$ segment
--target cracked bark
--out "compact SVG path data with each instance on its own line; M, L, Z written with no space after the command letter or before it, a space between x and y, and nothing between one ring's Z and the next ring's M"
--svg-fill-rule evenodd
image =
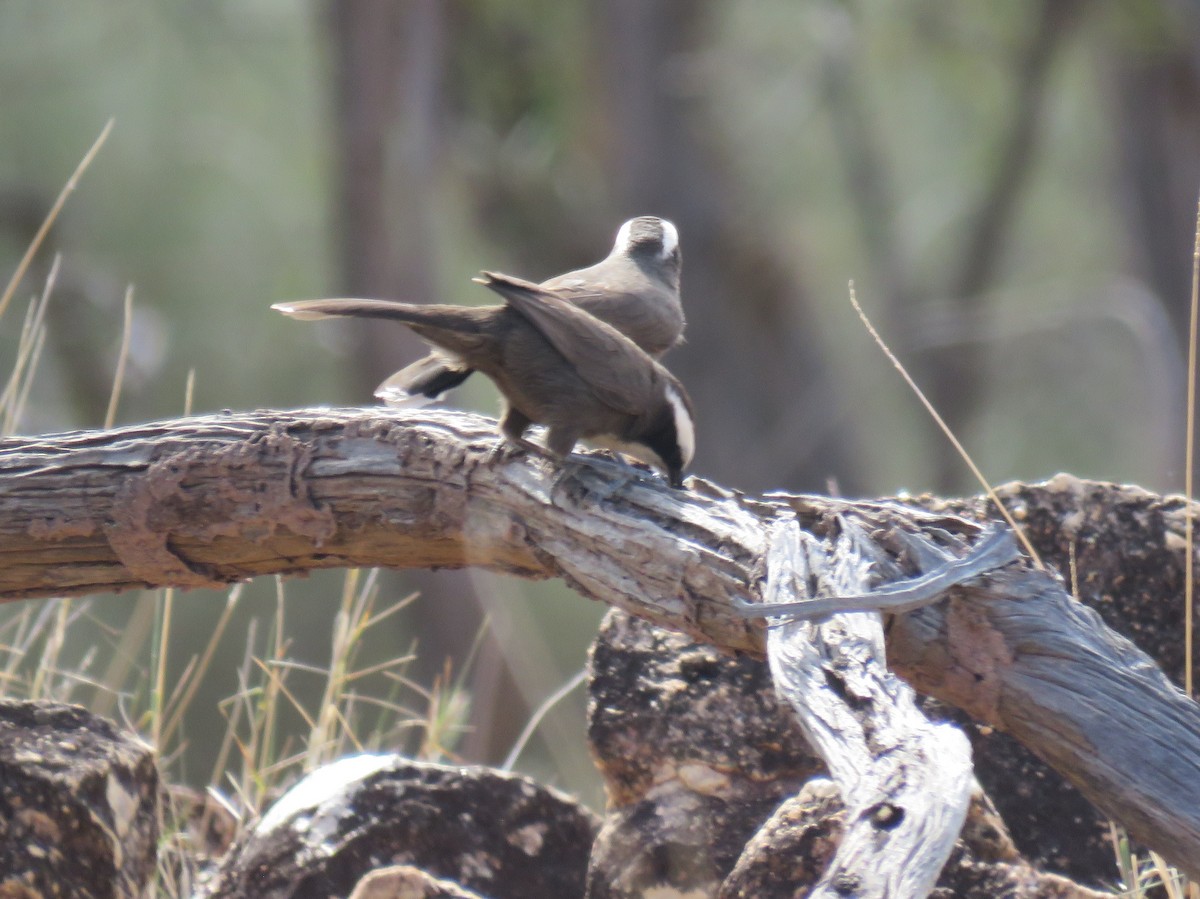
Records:
M263 574L347 566L430 568L476 565L533 578L562 577L578 592L729 651L765 654L763 625L741 619L730 600L758 598L770 525L790 516L819 540L836 537L845 521L854 520L892 566L889 577L908 577L921 568L920 541L936 544L973 534L953 512L987 514L983 504L852 502L805 496L747 497L695 479L687 492L669 491L652 479L621 484L611 470L585 465L564 480L541 459L493 462L494 422L463 414L369 409L225 414L120 429L0 440L0 599L70 595L138 587L220 585ZM887 649L891 669L917 688L1016 736L1134 835L1197 877L1200 871L1200 712L1147 657L1069 596L1054 575L1010 565L978 583L953 589L944 602L888 618ZM1041 540L1078 544L1082 584L1089 585L1088 558L1108 577L1116 572L1097 549L1120 544L1113 535L1136 541L1129 557L1141 565L1156 552L1177 570L1182 563L1182 502L1063 477L1055 489L1017 485L1005 491Z

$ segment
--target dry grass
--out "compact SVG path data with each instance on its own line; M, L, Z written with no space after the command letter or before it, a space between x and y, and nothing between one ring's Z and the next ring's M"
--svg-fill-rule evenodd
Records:
M411 748L414 757L438 760L451 756L469 709L462 671L455 678L449 670L428 690L405 675L416 655L410 650L379 664L361 665L358 660L369 633L413 601L412 595L380 609L376 573L346 572L325 668L299 664L289 656L291 623L284 583L277 578L275 610L269 621L252 620L245 632L236 692L219 703L226 724L205 790L212 802L244 826L299 776L348 752ZM171 656L194 643L194 635L177 632L175 590L144 591L136 599L126 627L114 628L95 614L97 599L31 601L0 608L0 697L80 702L98 714L115 715L157 747L161 777L169 784L180 782L186 724L222 646L230 640L229 625L243 604L243 585L228 590L222 611L206 638L172 681ZM56 255L41 293L30 301L9 373L0 396L0 433L11 434L19 427L46 338L45 320L62 261ZM195 874L193 833L181 816L169 810L164 826L157 895L189 896ZM72 175L0 298L0 316L10 303L65 202L109 135L110 121ZM133 286L125 294L121 346L104 421L106 427L115 423L132 338ZM280 724L287 715L298 716L306 725L299 733ZM190 413L196 372L190 371L183 406ZM67 647L86 647L76 659Z
M1131 850L1128 838L1123 829L1110 822L1111 838L1123 885L1122 896L1143 897L1149 890L1161 887L1171 899L1200 899L1200 885L1190 882L1183 873L1171 867L1156 853L1152 852L1141 862ZM1185 456L1186 529L1187 557L1185 564L1186 579L1185 650L1186 662L1185 677L1187 694L1192 696L1192 514L1191 503L1192 489L1191 470L1193 451L1192 437L1195 400L1194 382L1197 341L1197 310L1200 293L1200 204L1198 206L1192 289L1192 321L1189 345L1187 440ZM872 324L859 304L852 281L849 286L849 300L864 327L953 446L1022 543L1025 550L1039 568L1046 569L1028 538L1004 505L965 448ZM1074 562L1074 550L1072 545L1071 578L1073 595L1078 596L1078 577Z

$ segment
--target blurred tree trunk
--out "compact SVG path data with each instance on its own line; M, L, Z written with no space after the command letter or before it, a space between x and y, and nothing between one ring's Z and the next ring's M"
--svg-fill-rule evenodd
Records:
M1014 99L1005 124L996 141L995 165L987 175L978 201L967 220L959 270L953 274L946 290L956 314L967 318L978 313L986 292L996 287L1000 264L1021 202L1038 164L1038 142L1043 130L1044 106L1055 64L1078 19L1083 6L1075 0L1044 0L1037 6L1027 48L1013 60ZM971 423L974 411L986 405L987 374L981 363L977 345L965 344L945 347L932 354L925 367L929 397L951 428L961 437ZM934 481L936 490L952 491L972 483L955 449L930 427L935 463ZM919 322L919 316L910 315L910 321Z
M1168 311L1182 352L1187 353L1192 262L1200 173L1200 15L1192 4L1162 3L1149 23L1124 18L1124 28L1109 29L1110 41L1102 57L1108 67L1119 165L1118 179L1132 269ZM1183 440L1175 439L1168 443L1167 471L1178 485L1183 463Z
M599 119L594 125L617 219L646 212L672 218L680 228L684 253L683 296L688 317L687 344L667 359L697 400L700 433L697 468L706 475L733 480L749 491L769 488L824 489L832 475L853 491L859 476L849 432L854 424L822 357L824 350L805 296L782 259L768 223L743 207L736 173L717 139L722 130L702 101L709 94L698 51L711 39L707 31L714 4L676 0L594 0L589 8L595 25L593 85Z
M336 0L328 5L335 47L337 163L337 229L342 276L339 292L354 296L402 298L414 302L433 302L437 299L432 231L434 190L436 186L445 26L442 3L432 0L391 3L374 0ZM380 328L370 323L353 322L357 351L353 374L356 390L368 397L379 382L420 350L418 340L404 328Z
M1185 351L1188 328L1188 304L1198 191L1200 187L1200 24L1200 14L1190 5L1164 3L1157 12L1159 20L1148 35L1141 30L1124 29L1104 57L1110 61L1122 195L1127 213L1127 231L1135 268L1168 307Z
M437 0L408 0L404 3L375 0L330 0L328 11L335 49L337 151L337 228L342 274L338 294L438 303L434 230L440 150L445 113L447 6ZM421 644L418 668L426 682L449 671L454 679L482 625L478 597L468 572L412 572L403 581L423 597L416 607ZM424 352L424 345L407 328L350 321L356 346L351 374L354 394L366 406L378 382ZM508 734L497 737L492 726L493 694L506 684L502 660L491 640L485 641L472 669L472 718L464 751L465 757L488 761ZM443 659L455 660L450 670L443 667Z

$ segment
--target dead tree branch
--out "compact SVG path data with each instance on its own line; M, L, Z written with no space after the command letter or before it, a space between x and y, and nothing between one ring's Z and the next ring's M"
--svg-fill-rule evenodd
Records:
M833 543L852 521L873 547L872 573L888 583L930 571L977 535L978 527L956 515L904 505L778 495L754 500L694 479L688 492L668 490L653 478L625 483L612 469L583 464L564 479L540 459L493 460L494 422L457 413L398 413L375 409L226 414L124 428L0 441L0 599L78 594L147 586L215 586L265 574L344 566L447 567L474 565L534 578L562 577L580 593L729 650L764 654L763 626L739 616L733 600L759 600L771 526L788 517L817 539ZM915 687L1018 737L1139 839L1200 878L1200 709L1173 687L1153 662L1067 594L1056 577L1011 564L968 586L954 587L943 602L889 617L887 651L891 668ZM1063 502L1062 528L1080 530L1081 510ZM1180 537L1168 526L1154 537L1181 555ZM1113 526L1129 527L1129 517L1113 515Z
M844 895L847 882L853 882L856 897L925 896L932 890L962 828L974 782L969 744L960 729L948 724L932 725L918 709L914 692L886 669L882 616L874 612L836 614L824 622L792 621L770 628L767 640L769 663L777 690L790 703L808 739L827 764L847 808L847 827L834 857L810 895L817 898ZM805 533L793 519L774 525L766 560L765 603L782 608L799 605L794 598L808 595L814 582L842 595L863 594L869 585L873 542L855 526L849 524L832 547Z

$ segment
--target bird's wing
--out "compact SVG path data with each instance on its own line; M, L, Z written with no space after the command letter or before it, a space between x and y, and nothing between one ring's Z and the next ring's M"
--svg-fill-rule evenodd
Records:
M549 279L538 285L544 289L552 290L573 302L579 299L590 299L598 297L602 288L606 286L604 282L590 276L591 270L582 270L569 272ZM497 275L497 277L505 278L509 276Z
M656 358L682 341L685 319L679 296L652 277L638 270L634 262L610 259L589 268L566 273L543 282L538 285L611 324ZM634 293L628 288L631 283L638 286Z
M554 292L528 281L485 271L478 281L501 295L507 304L531 323L574 368L597 397L613 409L633 415L644 413L654 399L656 363L631 340L611 326L580 309Z

